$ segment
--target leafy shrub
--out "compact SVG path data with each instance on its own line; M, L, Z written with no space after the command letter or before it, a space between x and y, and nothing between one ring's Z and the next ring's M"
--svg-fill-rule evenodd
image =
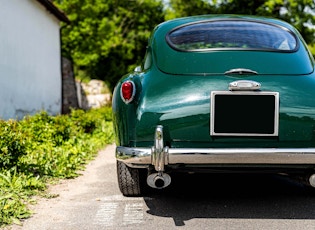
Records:
M4 223L12 223L18 224L20 223L19 219L27 218L31 215L31 211L27 207L27 205L30 201L29 196L34 194L33 190L44 190L46 186L43 182L36 178L22 174L18 174L16 170L8 171L4 173L0 173L0 188L1 186L0 195L0 226Z
M24 130L28 130L29 135L31 135L32 141L34 143L44 143L48 141L52 142L53 146L57 146L61 145L70 138L71 132L71 121L69 117L65 115L61 115L54 117L49 115L44 111L33 116L26 117L20 122Z
M103 108L91 110L89 113L86 113L82 110L72 110L71 115L71 119L74 123L74 125L82 128L84 133L91 133L97 130L101 124L105 121L112 121L111 108L109 107L101 107Z
M20 123L16 121L12 120L6 121L0 120L0 168L10 168L15 166L20 156L24 155L30 143L30 139L26 132L22 128Z
M32 116L28 116L20 121L12 120L6 121L0 120L0 226L12 223L18 223L20 219L25 218L31 215L27 204L32 201L31 196L44 190L48 181L55 178L72 178L77 176L77 171L84 168L85 164L94 157L97 151L109 143L113 143L113 134L111 112L111 108L105 107L98 109L93 109L88 111L78 110L73 110L70 115L66 115L50 116L44 111Z

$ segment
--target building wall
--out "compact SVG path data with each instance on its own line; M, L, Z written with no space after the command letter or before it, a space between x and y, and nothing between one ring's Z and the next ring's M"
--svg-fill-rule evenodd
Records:
M0 3L0 119L16 118L20 119L25 115L30 114L31 115L39 111L44 110L53 115L61 113L61 87L61 73L59 21L40 4L35 0L2 0Z

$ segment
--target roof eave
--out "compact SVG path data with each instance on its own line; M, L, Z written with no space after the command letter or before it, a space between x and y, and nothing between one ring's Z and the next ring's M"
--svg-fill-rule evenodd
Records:
M64 12L63 12L59 9L49 0L36 0L40 3L50 12L61 21L65 22L66 23L70 23L70 21Z

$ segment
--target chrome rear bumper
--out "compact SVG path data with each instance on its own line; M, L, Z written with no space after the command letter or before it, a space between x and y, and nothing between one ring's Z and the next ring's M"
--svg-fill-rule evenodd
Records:
M126 147L118 146L116 149L116 158L131 167L147 167L150 165L154 165L156 171L160 172L164 172L164 166L169 165L183 164L192 165L255 165L315 165L315 148L170 148L164 146L163 137L163 126L156 126L154 145L152 148L130 147Z
M238 149L223 149L203 148L199 149L177 148L169 148L165 155L166 161L165 159L166 164L240 164L281 164L279 165L288 164L300 164L315 165L315 148L303 148L281 149L276 148ZM151 148L138 148L116 147L116 155L117 159L121 160L130 166L138 167L142 165L148 165L152 164L151 156L153 155Z

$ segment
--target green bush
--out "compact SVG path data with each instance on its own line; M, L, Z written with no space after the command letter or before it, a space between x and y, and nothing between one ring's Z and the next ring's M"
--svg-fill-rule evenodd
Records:
M49 116L46 112L41 112L33 116L27 116L23 119L19 121L13 120L6 121L0 120L0 226L12 223L18 223L20 219L28 217L31 215L28 205L32 200L32 195L42 193L45 189L48 182L57 178L72 178L77 176L77 171L84 168L84 165L96 155L97 151L104 147L105 145L113 142L113 134L111 112L111 108L107 107L97 109L93 109L88 111L78 110L72 110L70 115Z
M27 149L30 144L30 137L21 126L19 122L12 120L7 121L7 122L0 120L0 168L10 168L15 166L20 156L25 155L27 151Z

